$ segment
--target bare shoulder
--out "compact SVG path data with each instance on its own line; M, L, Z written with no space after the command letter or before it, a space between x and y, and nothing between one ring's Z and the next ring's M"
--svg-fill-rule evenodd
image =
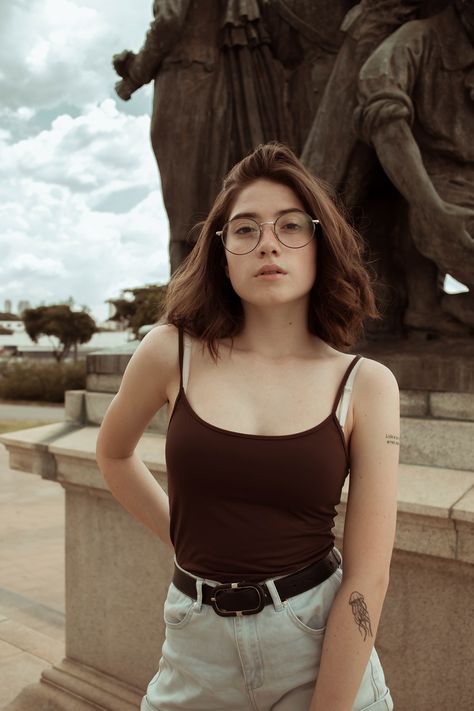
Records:
M398 384L394 374L388 367L376 360L363 356L358 370L357 380L367 386L375 387L383 384L395 386L398 388Z
M387 366L373 359L364 356L361 360L354 382L353 388L354 408L363 408L377 401L384 401L388 404L395 405L399 402L399 388L398 383L394 374Z
M178 329L172 324L160 324L149 331L140 342L139 349L163 368L168 368L172 371L178 363L179 341Z
M122 380L121 389L139 389L144 398L150 387L150 383L154 383L153 391L157 397L168 400L168 387L179 375L179 362L178 358L179 352L178 330L173 324L161 324L151 329L140 342L127 366Z

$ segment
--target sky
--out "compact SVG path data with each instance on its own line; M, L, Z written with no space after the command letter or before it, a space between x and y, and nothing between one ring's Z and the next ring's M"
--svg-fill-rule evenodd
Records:
M159 175L149 138L152 91L151 84L136 92L129 102L124 102L113 92L117 77L111 65L111 55L125 49L139 50L152 17L152 0L10 0L0 3L0 311L4 311L5 299L11 300L14 313L20 300L28 300L32 307L74 299L76 307L88 306L96 320L105 320L110 312L106 299L119 297L122 289L169 281L168 222L161 195Z

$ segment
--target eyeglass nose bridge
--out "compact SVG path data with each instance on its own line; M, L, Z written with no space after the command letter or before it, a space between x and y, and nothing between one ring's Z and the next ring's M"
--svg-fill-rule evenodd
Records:
M281 243L281 241L278 236L275 226L279 218L277 218L277 220L273 221L268 221L260 223L256 223L259 225L259 239L256 246L258 246L260 243L262 239L264 233L263 232L263 226L266 225L271 225L272 227L272 232L277 241Z

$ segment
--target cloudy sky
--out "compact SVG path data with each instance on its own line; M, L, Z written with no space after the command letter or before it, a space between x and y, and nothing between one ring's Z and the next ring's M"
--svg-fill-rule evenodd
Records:
M161 196L159 176L149 140L149 121L152 94L151 86L144 87L125 103L114 94L115 74L111 65L111 56L125 48L139 49L152 16L152 0L8 0L0 3L0 312L9 298L16 313L18 300L28 299L33 306L74 299L76 306L87 305L99 321L109 316L105 299L118 297L122 288L169 281L168 223Z

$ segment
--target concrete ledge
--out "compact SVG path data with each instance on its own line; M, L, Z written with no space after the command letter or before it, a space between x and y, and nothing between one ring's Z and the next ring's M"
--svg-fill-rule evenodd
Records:
M469 563L474 562L474 472L445 469L425 466L401 464L399 471L397 517L397 526L394 549ZM349 484L346 478L335 524L336 536L342 537Z
M86 387L87 391L92 392L114 393L118 392L122 378L122 375L112 374L107 374L91 373L87 375L86 382Z
M429 413L429 393L426 391L404 390L400 390L400 410L401 416L406 416L410 417L414 416L419 417L427 416Z
M454 420L430 418L401 417L401 439L400 462L439 467L446 467L450 469L473 470L474 462L472 454L472 443L474 439L474 422Z
M100 425L110 404L114 397L115 393L108 393L86 392L85 395L86 419L87 424L93 424Z
M399 339L367 342L356 351L362 355L377 360L392 370L402 390L432 391L462 393L474 393L474 344L472 338L453 338L447 337L442 339L424 340L405 342Z
M441 393L433 392L429 394L429 409L432 416L437 417L474 421L474 393L455 393L445 392Z
M42 675L42 682L57 688L66 690L70 694L90 704L96 704L100 708L107 709L107 711L136 711L143 695L141 691L130 686L122 683L116 678L68 659L64 659L62 663L44 671Z
M109 491L97 467L95 454L98 426L75 426L62 422L8 433L0 436L0 440L7 448L10 454L10 466L14 469L41 474L45 469L54 470L54 478L63 483ZM146 431L139 442L136 449L137 454L154 474L165 473L165 436ZM34 471L28 466L34 464Z
M85 423L85 413L84 390L70 390L65 392L65 421L72 421L78 423Z
M95 709L101 709L105 711L136 711L139 707L142 696L142 692L120 682L117 678L109 676L68 659L65 659L59 664L43 671L40 683L26 687L14 701L6 707L3 711L91 711Z
M106 412L116 393L91 392L85 391L85 423L100 425L102 422ZM146 431L153 431L165 434L167 430L168 422L168 409L167 404L156 412L147 427Z

